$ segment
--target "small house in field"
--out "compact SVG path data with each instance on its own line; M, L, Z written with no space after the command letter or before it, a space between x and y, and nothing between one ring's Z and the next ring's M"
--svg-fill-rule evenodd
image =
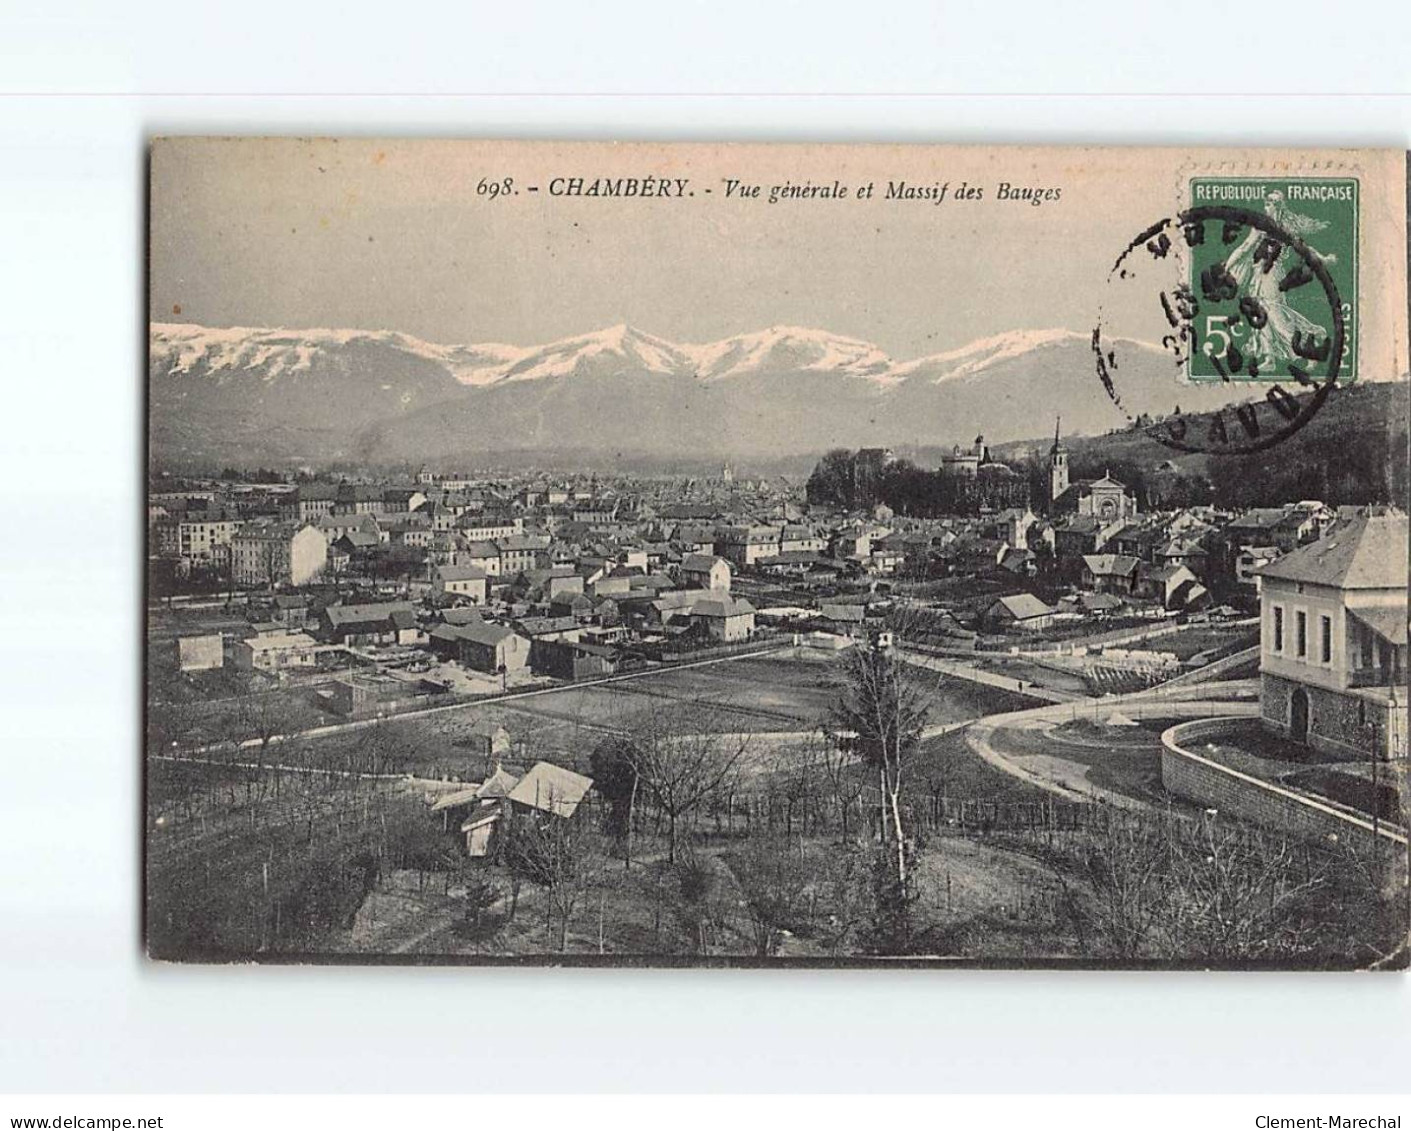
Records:
M983 615L983 623L992 630L1003 631L1032 631L1048 627L1053 621L1054 611L1036 596L1027 592L998 598L988 607Z
M517 784L517 779L507 771L498 767L485 782L443 795L431 805L432 812L444 814L442 820L448 824L454 819L459 821L459 831L464 838L467 855L478 858L490 855L494 848L494 840L505 812L506 799Z
M575 815L583 798L592 787L594 779L543 761L536 763L508 795L508 800L517 812L547 815L569 820Z
M723 596L719 599L700 601L689 611L692 627L698 626L711 638L724 642L747 640L755 629L755 611L752 605L744 599Z

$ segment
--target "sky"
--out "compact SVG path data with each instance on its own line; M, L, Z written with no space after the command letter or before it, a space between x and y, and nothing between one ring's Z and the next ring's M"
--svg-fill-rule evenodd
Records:
M985 149L890 146L679 146L402 140L178 139L155 141L152 152L150 298L152 320L214 325L392 329L438 343L539 344L623 323L677 342L704 342L780 324L810 327L875 343L898 360L937 353L1004 331L1058 327L1087 334L1103 308L1149 341L1160 334L1153 288L1111 290L1106 273L1130 238L1183 204L1180 151ZM549 196L553 177L687 177L696 196L682 199L589 200ZM873 199L767 201L725 197L725 181L731 178L768 187L782 182L875 186ZM944 202L883 199L889 181L950 186ZM1036 205L994 198L999 183L1060 190L1060 199ZM509 177L518 193L491 198L487 186ZM985 191L979 202L955 199L962 183Z

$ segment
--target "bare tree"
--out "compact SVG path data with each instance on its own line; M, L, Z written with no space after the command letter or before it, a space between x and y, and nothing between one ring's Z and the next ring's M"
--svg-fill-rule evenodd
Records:
M1133 959L1147 950L1155 930L1166 912L1168 838L1172 832L1169 822L1164 832L1143 819L1112 813L1104 828L1091 834L1080 848L1082 872L1094 895L1084 911L1097 936L1123 958Z
M903 677L901 663L886 649L875 646L854 648L846 654L846 681L830 721L834 740L850 745L857 757L877 775L882 805L882 828L896 881L903 886L908 882L908 857L902 811L903 769L919 742L928 711L918 692Z
M740 850L730 855L728 861L740 892L740 904L747 920L755 956L762 958L776 955L787 933L802 925L808 914L807 894L812 877L801 853L792 851L788 843L767 837L750 837Z
M849 817L854 809L859 809L865 782L858 759L851 749L851 742L839 741L837 737L822 735L819 756L824 776L839 817L840 839L846 843L850 837Z
M724 787L739 768L749 746L749 735L727 735L705 729L710 722L692 712L668 715L652 709L638 719L625 750L630 750L639 779L668 821L668 862L676 863L681 827L708 798Z
M568 936L573 916L590 890L600 881L605 859L586 813L580 812L570 818L537 811L515 813L507 823L504 860L514 874L541 887L546 895L546 920L551 926L557 919L558 949L560 953L567 951Z
M1287 836L1230 824L1211 815L1174 838L1170 872L1169 910L1164 923L1174 953L1221 963L1277 955L1288 955L1303 950L1312 927L1290 913L1299 900L1323 886L1326 879L1323 866L1310 867Z

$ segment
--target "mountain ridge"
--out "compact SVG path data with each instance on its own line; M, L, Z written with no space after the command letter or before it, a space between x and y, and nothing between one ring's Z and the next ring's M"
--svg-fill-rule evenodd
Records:
M191 323L154 323L150 328L149 391L152 454L156 459L319 463L334 460L385 462L454 458L477 451L552 448L732 456L773 456L838 447L965 444L979 432L996 442L1034 434L1037 414L1060 413L1071 430L1098 433L1126 423L1095 377L1089 336L1062 329L1012 330L929 356L898 362L873 343L806 327L779 325L706 343L676 343L622 324L536 346L483 343L443 346L394 330L207 327ZM1156 346L1125 342L1124 391L1128 412L1169 412L1170 358ZM1188 411L1231 400L1228 390L1181 388L1179 400Z

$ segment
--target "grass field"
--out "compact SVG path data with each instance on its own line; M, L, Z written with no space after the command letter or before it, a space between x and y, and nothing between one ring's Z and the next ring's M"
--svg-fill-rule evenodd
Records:
M1230 652L1258 643L1258 628L1254 626L1195 626L1152 641L1149 646L1154 650L1173 653L1180 659L1187 660L1200 653L1215 650Z

